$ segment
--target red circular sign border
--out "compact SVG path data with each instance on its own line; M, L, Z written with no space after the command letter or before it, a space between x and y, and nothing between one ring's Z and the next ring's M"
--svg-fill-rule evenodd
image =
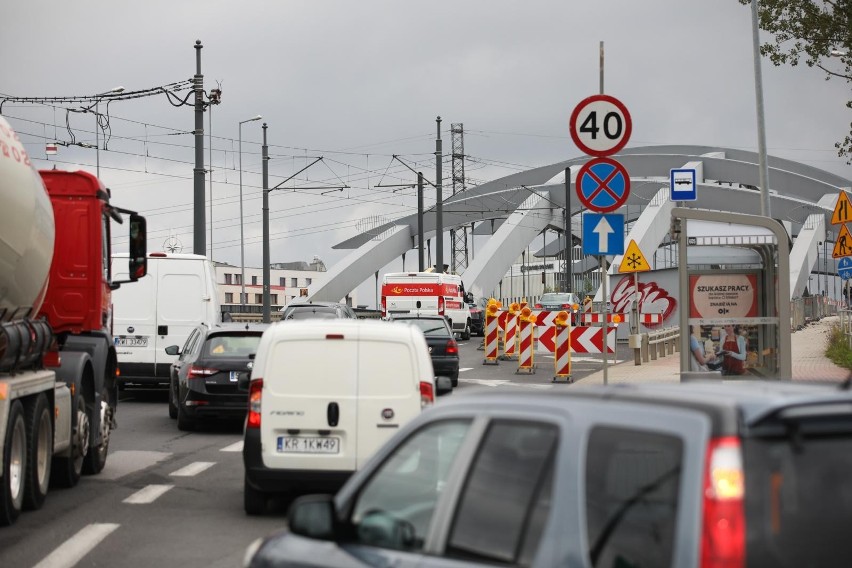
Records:
M632 133L632 120L629 112L624 104L619 100L609 95L601 94L589 96L577 104L572 112L569 122L569 130L572 138L576 146L586 154L598 157L606 157L618 152L625 147ZM615 106L622 112L625 122L625 131L621 141L611 149L607 151L594 150L585 145L580 139L575 128L575 124L577 117L586 106L596 101L604 101L609 102Z
M609 213L618 209L624 205L629 197L630 189L630 177L625 167L619 162L613 159L605 157L597 157L585 163L578 171L575 184L577 196L581 203L589 210L598 213ZM595 165L600 163L606 163L611 165L623 174L625 181L625 191L621 198L612 206L604 208L592 205L585 197L581 190L582 181L591 166Z

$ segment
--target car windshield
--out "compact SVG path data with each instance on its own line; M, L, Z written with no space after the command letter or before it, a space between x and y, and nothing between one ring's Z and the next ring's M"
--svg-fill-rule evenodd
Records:
M450 334L444 321L433 319L412 318L399 320L404 323L418 327L426 337L449 337Z
M251 354L257 352L257 348L261 338L261 333L256 334L241 334L237 335L217 334L209 337L204 345L204 355L212 357L247 357Z
M578 301L571 293L546 293L542 295L539 303L544 304L571 304L578 303Z

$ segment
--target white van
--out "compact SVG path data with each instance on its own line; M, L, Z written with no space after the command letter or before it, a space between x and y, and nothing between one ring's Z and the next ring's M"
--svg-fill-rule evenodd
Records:
M148 273L132 286L123 286L113 292L113 333L119 365L119 386L168 386L171 365L177 357L166 354L165 347L172 345L183 346L191 331L200 324L214 325L222 320L213 265L204 255L157 252L148 254ZM114 270L127 265L127 253L113 255Z
M462 280L459 275L434 272L399 272L397 273L386 273L383 277L381 291L381 309L383 318L389 318L395 314L436 315L446 316L450 323L452 331L460 335L462 340L469 340L471 333L471 320L468 302L473 300L465 292Z
M434 402L436 384L426 341L421 331L414 326L376 320L319 319L278 322L265 331L258 347L249 387L249 410L246 421L243 454L245 469L244 503L247 514L259 514L265 510L268 495L294 492L333 492L402 426ZM452 389L448 379L441 392Z

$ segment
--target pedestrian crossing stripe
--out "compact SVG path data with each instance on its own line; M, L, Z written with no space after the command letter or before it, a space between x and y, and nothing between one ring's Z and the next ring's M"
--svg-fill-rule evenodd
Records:
M833 249L833 258L835 259L852 256L852 235L844 223L841 228Z
M831 220L831 224L836 225L852 221L852 203L846 191L840 190L837 202L835 206Z
M632 238L623 256L619 269L619 273L630 273L650 271L651 268L635 241Z

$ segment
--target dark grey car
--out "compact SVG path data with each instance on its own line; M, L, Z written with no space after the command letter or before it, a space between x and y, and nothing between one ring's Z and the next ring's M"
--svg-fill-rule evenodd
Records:
M289 531L253 543L247 554L250 567L464 566L691 567L708 566L775 567L798 566L821 567L846 566L852 553L847 520L852 517L852 493L847 477L852 469L852 392L831 385L722 381L711 383L575 387L560 391L507 390L454 395L420 415L380 449L334 496L308 496L294 502L288 516Z
M248 323L225 323L211 326L201 324L193 330L182 348L175 345L165 348L168 354L180 356L171 366L168 406L170 418L176 418L179 430L192 430L201 420L216 419L242 419L246 416L248 401L247 379L250 374L254 355L262 335L270 324Z

